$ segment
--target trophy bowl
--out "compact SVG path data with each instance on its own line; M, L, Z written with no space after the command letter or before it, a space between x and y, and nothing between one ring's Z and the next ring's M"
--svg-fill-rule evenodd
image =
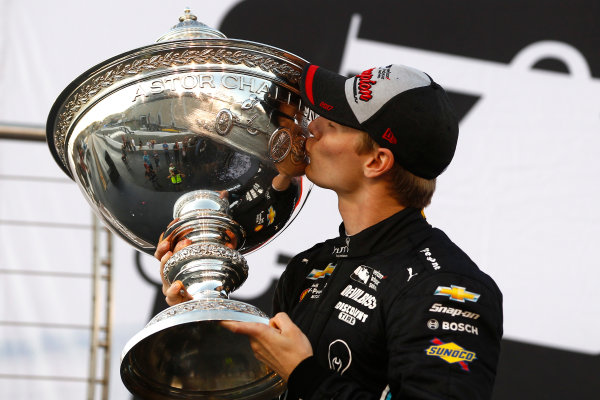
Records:
M286 388L281 378L254 357L247 338L223 329L217 321L232 320L268 323L267 315L252 305L228 298L230 293L244 283L249 269L242 254L258 249L286 228L299 212L312 186L303 176L305 127L312 114L302 105L298 82L306 60L268 45L226 38L223 34L201 23L187 10L179 23L153 44L120 54L91 68L72 82L58 97L47 119L48 146L61 169L78 184L90 206L111 230L139 250L153 255L161 232L172 237L174 243L187 237L193 244L175 253L163 268L167 282L182 281L194 299L169 308L158 314L126 344L122 354L121 377L128 390L145 399L271 399ZM274 185L283 176L285 185Z

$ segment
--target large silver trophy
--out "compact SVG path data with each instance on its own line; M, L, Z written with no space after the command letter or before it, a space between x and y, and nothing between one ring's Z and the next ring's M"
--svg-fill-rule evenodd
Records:
M145 399L271 399L284 390L283 380L254 357L247 338L227 331L219 325L220 319L268 323L268 316L254 306L230 299L228 295L245 281L249 269L242 255L265 244L285 228L298 213L310 188L304 177L296 177L287 185L272 187L284 168L287 175L300 175L305 163L303 125L306 121L299 93L299 80L305 61L293 54L262 44L224 38L223 34L198 22L188 9L180 22L154 44L113 57L82 74L63 91L51 110L47 125L47 141L58 164L79 185L88 201L107 226L139 250L152 254L162 231L177 241L187 237L194 243L173 255L163 270L167 281L181 280L195 299L169 308L154 317L147 326L128 342L122 354L121 376L129 391Z

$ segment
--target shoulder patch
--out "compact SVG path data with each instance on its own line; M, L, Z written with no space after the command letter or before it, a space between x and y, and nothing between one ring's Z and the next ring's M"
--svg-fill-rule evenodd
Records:
M451 364L458 363L463 371L470 371L467 362L471 362L477 358L476 353L465 349L453 342L445 343L437 338L435 338L430 342L434 344L425 350L427 355L437 357Z

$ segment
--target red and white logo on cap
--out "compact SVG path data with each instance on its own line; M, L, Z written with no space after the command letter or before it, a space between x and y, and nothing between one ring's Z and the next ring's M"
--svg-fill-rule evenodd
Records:
M378 82L372 80L373 76L372 71L376 68L372 68L362 72L360 75L357 75L358 80L358 94L359 100L365 101L369 101L373 98L371 87Z
M427 86L431 84L431 80L425 73L409 67L398 65L388 65L390 66L372 68L364 71L360 74L352 78L347 79L345 83L345 92L348 103L359 123L362 123L367 120L383 107L386 103L394 97L403 92L415 88Z

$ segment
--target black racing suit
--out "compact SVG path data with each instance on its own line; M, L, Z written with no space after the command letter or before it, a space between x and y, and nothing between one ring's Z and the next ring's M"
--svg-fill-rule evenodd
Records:
M346 237L342 223L339 237L319 244L293 258L280 279L274 298L274 312L285 311L308 337L315 354L299 364L289 377L287 399L407 399L490 399L499 355L502 332L502 294L492 279L478 269L474 262L439 230L429 225L419 210L406 209L355 235Z

